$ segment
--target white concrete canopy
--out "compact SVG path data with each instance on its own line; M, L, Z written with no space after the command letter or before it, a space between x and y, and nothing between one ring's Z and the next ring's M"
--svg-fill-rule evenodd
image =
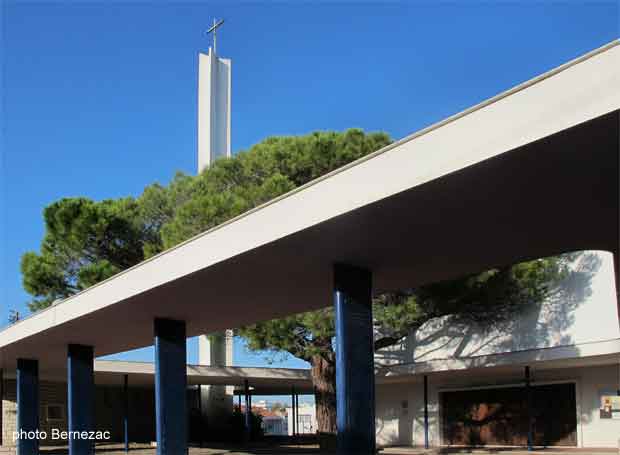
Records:
M187 364L187 379L188 385L225 385L242 387L246 379L252 387L252 393L279 394L289 394L292 387L305 393L312 393L312 383L309 370L303 369L280 368L240 367L229 366L225 367L195 365ZM133 362L102 360L95 360L95 383L102 385L122 385L124 374L128 375L129 384L133 386L154 386L154 364L147 362Z
M309 369L250 367L236 367L232 366L222 367L187 364L187 382L189 386L196 385L221 385L242 387L246 379L251 386L253 395L259 392L269 392L265 394L290 394L292 387L303 393L312 393L312 383ZM128 375L128 382L129 386L146 387L154 387L155 365L151 362L120 361L114 360L94 360L94 380L96 385L109 386L122 386L124 382L124 376ZM45 380L55 382L66 382L66 375L47 375ZM15 372L8 371L4 375L4 379L15 379Z
M41 377L65 368L67 343L94 345L96 357L149 345L153 342L153 318L158 317L186 320L188 337L332 305L332 264L342 262L372 269L375 290L406 288L524 260L573 250L596 249L619 253L619 171L620 47L616 41L404 139L215 228L7 328L0 332L0 367L13 370L17 357L40 359Z

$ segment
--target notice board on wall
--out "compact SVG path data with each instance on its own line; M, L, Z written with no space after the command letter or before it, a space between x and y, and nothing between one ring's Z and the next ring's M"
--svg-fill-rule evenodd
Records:
M616 419L620 420L620 395L610 395L605 394L601 396L600 419Z

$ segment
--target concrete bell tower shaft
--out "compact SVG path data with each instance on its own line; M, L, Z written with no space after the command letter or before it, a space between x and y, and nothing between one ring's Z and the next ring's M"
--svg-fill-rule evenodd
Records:
M209 33L213 33L214 45L207 54L199 53L198 74L198 173L203 171L219 158L227 158L231 156L231 60L218 57L215 50L215 36L217 29L224 21L215 22ZM227 423L232 412L233 402L233 388L229 386L202 385L200 389L201 414L212 430L216 430ZM214 366L229 366L233 364L233 335L231 329L224 332L199 336L198 345L199 364Z
M208 54L199 53L198 84L198 172L201 172L218 158L231 156L231 60L218 57L210 47Z

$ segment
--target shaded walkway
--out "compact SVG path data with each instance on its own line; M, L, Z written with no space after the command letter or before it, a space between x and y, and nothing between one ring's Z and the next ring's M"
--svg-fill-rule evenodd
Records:
M394 447L383 449L378 453L388 455L429 455L452 454L509 455L557 455L578 454L599 455L618 454L618 449L609 448L605 449L576 449L572 448L554 449L540 449L529 452L522 449L492 448L469 449L449 448L427 450L408 447ZM318 446L313 444L297 444L290 443L275 444L267 441L266 443L257 443L247 447L239 446L235 447L230 444L209 444L209 447L190 447L189 455L265 455L269 454L284 455L311 454L320 454ZM97 445L96 454L107 455L125 455L122 444L110 444L108 445ZM145 444L131 444L130 455L156 455L156 449ZM68 451L66 447L41 448L41 455L67 455ZM15 454L14 448L11 452L8 448L0 448L0 455Z

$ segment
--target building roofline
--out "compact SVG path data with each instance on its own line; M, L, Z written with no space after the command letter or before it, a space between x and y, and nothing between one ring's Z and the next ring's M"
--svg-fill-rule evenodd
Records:
M0 334L35 316L42 314L49 310L72 300L118 278L155 260L171 253L184 246L264 209L334 176L359 165L404 144L422 136L503 99L543 81L572 67L620 45L620 39L616 39L604 45L539 75L468 108L409 135L359 159L345 165L311 181L286 193L192 237L115 275L69 297L55 304L33 313L12 324L6 326L0 329Z

